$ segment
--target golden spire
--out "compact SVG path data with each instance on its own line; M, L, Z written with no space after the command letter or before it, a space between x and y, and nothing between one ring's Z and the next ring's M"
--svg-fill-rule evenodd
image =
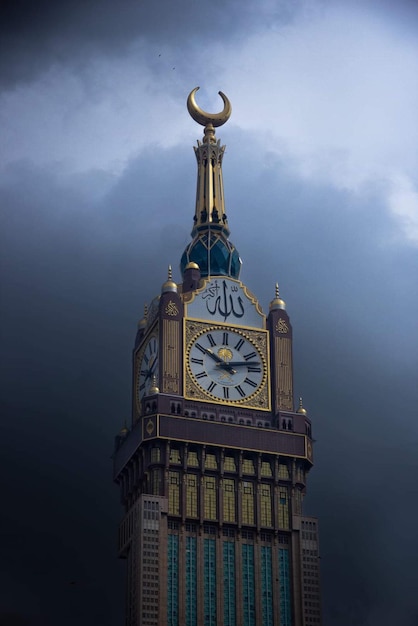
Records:
M138 328L140 328L140 329L145 327L147 323L148 309L148 307L146 303L144 306L144 313L143 317L138 323Z
M119 436L124 437L129 433L129 430L127 426L126 420L125 419L124 425L121 429L119 433Z
M299 401L299 406L296 413L306 415L307 413L306 409L303 406L302 396L301 398L300 396Z
M161 291L162 293L171 292L177 292L177 285L172 279L172 268L170 264L168 267L168 278L166 282L162 285L162 289Z
M275 310L280 309L285 310L286 306L285 301L279 297L279 286L277 282L276 281L275 288L275 298L271 301L270 306L270 310Z
M195 151L198 167L196 202L194 225L192 232L193 237L199 230L210 228L216 231L222 231L226 236L230 235L225 212L222 171L222 160L225 149L215 137L215 128L225 124L231 114L231 105L227 97L221 91L219 93L224 103L224 108L222 112L215 114L206 113L196 104L195 93L200 87L196 87L189 95L187 102L188 111L194 120L205 127L203 141L198 141Z
M154 374L152 378L152 383L149 391L149 395L154 395L159 393L159 389L157 385L156 375Z

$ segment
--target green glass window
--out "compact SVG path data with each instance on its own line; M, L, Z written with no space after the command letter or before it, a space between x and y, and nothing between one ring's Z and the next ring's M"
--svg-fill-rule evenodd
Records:
M197 578L196 555L196 538L188 536L186 539L186 594L185 598L186 608L186 626L197 626Z
M254 569L254 546L250 544L242 544L242 591L243 613L243 626L255 626L255 592Z
M291 615L290 578L289 557L289 551L285 548L279 548L279 570L280 592L280 626L291 626L292 622Z
M178 535L168 535L168 545L167 582L168 586L167 593L167 626L178 626Z
M216 626L216 564L215 539L205 538L204 541L204 620L204 626Z
M272 575L272 556L271 554L272 550L270 546L261 546L261 566L262 588L262 626L273 626L273 598Z
M230 541L223 541L223 585L224 615L223 626L235 626L236 624L235 582L235 544Z

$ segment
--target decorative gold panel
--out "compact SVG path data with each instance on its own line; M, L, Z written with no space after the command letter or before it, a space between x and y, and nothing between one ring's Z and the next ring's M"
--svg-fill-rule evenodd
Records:
M180 346L180 322L173 320L163 319L163 329L162 327L163 337L162 360L162 383L160 391L164 393L172 393L179 394L180 380L180 360L179 356Z
M291 339L283 337L275 337L274 341L275 351L276 385L275 384L276 406L279 408L293 411L293 397L292 362Z

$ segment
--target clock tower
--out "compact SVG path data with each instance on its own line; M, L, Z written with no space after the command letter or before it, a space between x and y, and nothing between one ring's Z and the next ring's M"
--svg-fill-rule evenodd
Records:
M222 112L209 115L196 104L196 88L188 96L187 107L192 118L204 127L204 135L195 148L197 163L197 192L191 239L181 258L182 282L175 283L169 267L168 276L139 323L133 353L133 380L132 423L116 436L114 459L114 477L120 489L125 516L119 527L119 556L127 560L126 626L320 626L318 520L302 514L307 475L313 464L312 423L301 401L294 406L292 351L292 327L277 285L266 316L256 297L240 279L241 259L231 240L223 190L222 163L225 148L215 136L215 129L227 121L232 111L228 98L220 91L224 106Z

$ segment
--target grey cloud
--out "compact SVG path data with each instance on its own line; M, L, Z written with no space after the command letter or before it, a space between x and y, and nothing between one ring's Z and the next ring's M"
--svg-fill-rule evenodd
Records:
M157 69L157 62L172 67L172 59L166 59L164 55L167 49L181 50L186 57L190 46L204 46L207 42L221 38L232 40L237 36L244 25L246 30L255 28L264 15L261 7L245 6L235 0L214 0L209 3L198 3L191 0L184 0L160 2L128 0L116 4L111 0L64 0L60 2L51 2L47 0L34 4L28 0L7 0L2 6L0 64L0 80L6 88L11 88L15 83L31 80L55 65L73 66L79 72L93 55L125 55L139 38L148 41ZM285 3L274 10L275 19L285 23L292 19L296 9Z

